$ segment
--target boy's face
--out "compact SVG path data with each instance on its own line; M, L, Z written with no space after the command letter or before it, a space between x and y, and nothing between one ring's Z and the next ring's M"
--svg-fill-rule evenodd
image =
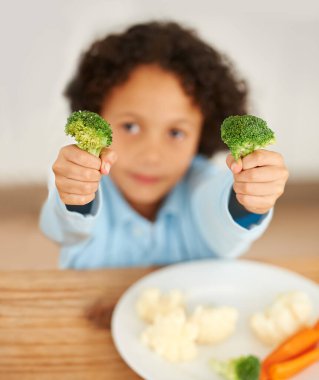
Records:
M113 131L113 138L112 149L118 154L118 158L111 171L111 177L133 208L149 219L153 219L160 204L163 199L176 183L180 180L187 170L198 146L203 118L200 110L185 93L178 80L173 74L153 65L143 65L135 69L125 83L114 88L103 104L101 114L111 124Z

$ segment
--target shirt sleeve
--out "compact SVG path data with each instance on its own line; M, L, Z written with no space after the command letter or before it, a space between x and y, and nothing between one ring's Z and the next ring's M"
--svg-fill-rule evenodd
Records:
M242 254L248 249L252 242L259 238L265 231L272 217L273 210L264 215L256 220L249 222L249 226L243 226L234 220L229 210L229 201L232 189L233 179L231 173L220 171L208 176L197 182L193 189L191 198L193 214L201 235L213 252L218 256L226 258L236 257Z

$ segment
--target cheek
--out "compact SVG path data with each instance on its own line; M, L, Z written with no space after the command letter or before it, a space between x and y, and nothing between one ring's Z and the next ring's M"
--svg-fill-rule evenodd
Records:
M195 137L191 139L186 144L182 144L179 150L178 146L175 152L176 158L178 158L181 162L181 164L191 161L195 154L196 154L198 147L198 140L197 135L195 139Z
M121 134L115 130L114 129L113 134L111 149L113 150L117 153L118 157L117 163L123 161L124 158L130 154L130 144L126 143L125 138L124 140L122 135L121 137Z
M171 155L167 155L166 160L167 167L170 168L171 173L174 174L175 177L179 177L183 176L188 169L190 165L195 153L194 149L178 149L178 148L173 151Z
M111 148L115 150L117 150L119 149L121 144L120 145L121 138L120 140L119 130L118 132L117 128L113 128L112 135L112 144Z

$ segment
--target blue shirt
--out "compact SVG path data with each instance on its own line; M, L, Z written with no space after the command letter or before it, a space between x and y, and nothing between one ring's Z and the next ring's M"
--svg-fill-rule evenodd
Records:
M183 261L213 257L229 258L238 256L247 250L251 243L263 233L271 219L272 211L262 217L251 215L256 220L243 226L236 222L230 213L228 205L233 183L231 171L222 171L212 164L208 159L198 156L194 160L186 175L172 190L165 199L154 222L147 220L131 208L113 182L110 176L103 176L90 213L84 214L68 210L61 200L53 182L49 185L49 196L42 209L40 220L40 226L46 235L61 245L60 267L65 268L87 269L92 268L134 266L161 265Z

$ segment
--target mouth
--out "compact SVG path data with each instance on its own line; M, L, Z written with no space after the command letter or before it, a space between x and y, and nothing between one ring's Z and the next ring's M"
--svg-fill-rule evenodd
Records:
M150 185L158 183L160 181L160 177L153 176L136 173L131 173L131 178L133 178L133 180L141 184Z

